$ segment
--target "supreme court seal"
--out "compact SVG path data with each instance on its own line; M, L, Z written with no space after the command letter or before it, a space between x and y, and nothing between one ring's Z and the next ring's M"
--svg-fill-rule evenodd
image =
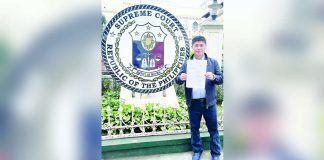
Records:
M174 79L180 71L182 65L185 61L189 54L189 44L187 34L178 20L169 12L161 8L150 5L135 5L125 9L116 14L108 23L104 31L102 41L102 56L108 72L112 77L124 87L130 90L141 93L155 93L166 89L172 85Z

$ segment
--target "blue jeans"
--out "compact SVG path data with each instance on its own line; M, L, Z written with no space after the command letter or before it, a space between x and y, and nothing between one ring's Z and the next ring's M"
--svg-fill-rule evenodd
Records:
M191 144L193 148L193 152L196 153L201 153L203 150L202 145L202 141L200 137L200 133L199 131L201 118L204 116L210 137L210 145L211 155L214 156L219 156L220 154L221 147L220 145L219 134L218 130L217 117L216 104L208 107L208 110L206 107L206 102L202 102L192 101L191 105L188 109L189 119L190 119L191 137Z

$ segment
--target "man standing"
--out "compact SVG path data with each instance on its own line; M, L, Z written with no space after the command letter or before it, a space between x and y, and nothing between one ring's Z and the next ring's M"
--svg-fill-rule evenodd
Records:
M217 125L216 95L215 89L217 85L223 84L223 77L218 64L216 60L209 57L207 55L205 52L206 46L206 41L205 37L201 36L197 36L192 39L192 47L194 54L190 58L190 60L207 60L207 66L205 76L205 88L189 88L185 87L186 103L188 107L188 112L190 121L191 135L191 142L193 149L192 160L200 160L201 155L203 150L202 147L202 142L199 131L201 118L204 116L210 137L210 147L212 160L219 160L221 147L220 146L219 135ZM176 78L176 83L180 85L184 83L187 79L187 61L182 66L180 74Z

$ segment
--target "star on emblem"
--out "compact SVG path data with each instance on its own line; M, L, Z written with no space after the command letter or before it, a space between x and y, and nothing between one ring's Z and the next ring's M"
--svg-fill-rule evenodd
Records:
M135 34L137 37L139 34L139 32L136 31Z
M147 26L147 30L150 30L151 27L149 26Z
M162 34L160 32L157 34L159 38L160 37L161 37Z
M110 33L111 37L115 37L113 36L117 35L113 32Z

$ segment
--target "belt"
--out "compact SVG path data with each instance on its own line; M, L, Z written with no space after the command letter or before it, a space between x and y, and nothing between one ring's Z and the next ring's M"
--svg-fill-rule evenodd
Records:
M198 99L192 99L192 102L206 102L206 98L200 98Z

